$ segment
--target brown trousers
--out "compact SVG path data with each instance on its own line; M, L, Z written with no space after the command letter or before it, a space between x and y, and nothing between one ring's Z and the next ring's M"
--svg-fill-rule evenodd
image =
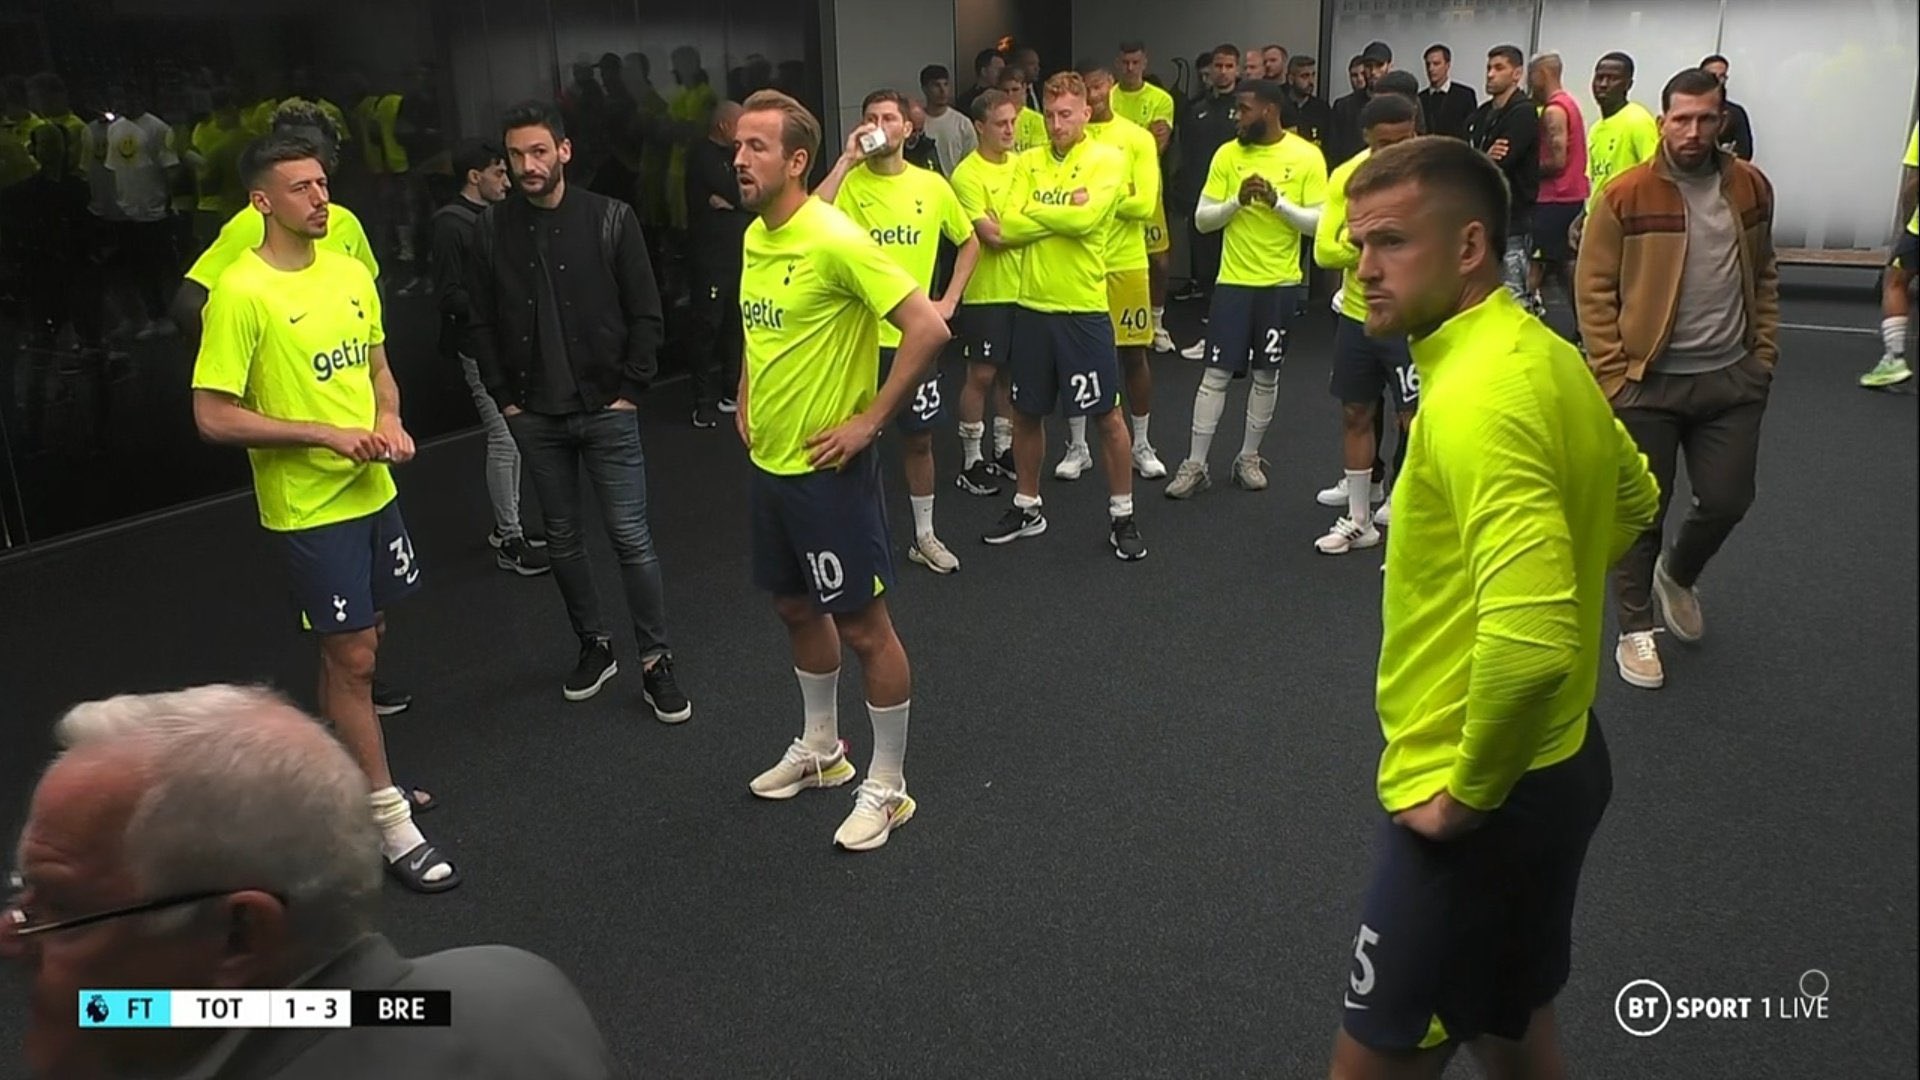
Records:
M1682 449L1694 498L1667 554L1667 570L1678 584L1691 588L1754 501L1761 424L1770 393L1772 370L1750 355L1730 367L1700 375L1665 375L1649 370L1640 383L1627 383L1612 401L1616 413L1642 450L1661 491L1657 518L1616 566L1613 578L1621 632L1650 631L1657 625L1650 591Z

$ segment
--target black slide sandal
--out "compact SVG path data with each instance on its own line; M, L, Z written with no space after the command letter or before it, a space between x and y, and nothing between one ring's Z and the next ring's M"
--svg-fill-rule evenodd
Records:
M424 874L436 866L444 864L451 866L450 860L443 858L433 844L423 842L407 852L398 859L387 862L387 872L405 887L415 892L429 894L445 892L458 886L462 881L457 869L439 881L426 881Z
M416 788L396 780L394 786L401 792L408 803L412 812L416 814L428 812L436 808L439 804L438 799L422 789Z

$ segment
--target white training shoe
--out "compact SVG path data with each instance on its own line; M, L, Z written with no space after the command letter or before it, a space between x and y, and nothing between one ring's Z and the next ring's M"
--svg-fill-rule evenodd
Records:
M1058 480L1073 481L1078 479L1093 466L1089 445L1083 444L1070 444L1066 454L1056 467L1053 473Z
M908 552L909 559L939 574L950 574L960 569L960 563L956 556L935 536L929 535L922 537L917 537L910 545Z
M1149 444L1141 444L1133 447L1132 454L1133 467L1140 476L1146 479L1159 479L1168 476L1168 470L1157 454L1156 450Z
M1180 356L1186 360L1203 361L1207 356L1207 340L1203 338L1190 346L1180 351Z
M1336 484L1317 493L1316 500L1320 505L1337 508L1348 506L1348 486L1344 475ZM1382 484L1376 482L1371 485L1369 496L1371 504L1381 503L1386 497Z
M1391 501L1390 497L1385 501L1381 502L1379 506L1373 510L1372 519L1375 525L1382 526L1390 525L1391 509Z
M1157 353L1170 353L1176 350L1176 344L1164 327L1156 327L1152 343L1152 350Z
M891 831L911 819L917 807L915 801L903 790L891 789L870 778L862 782L856 791L855 808L838 829L834 838L835 844L850 851L866 851L878 848L887 843Z
M1643 689L1661 689L1664 685L1664 670L1655 639L1656 630L1621 633L1616 650L1616 662L1621 679L1631 685Z
M1350 518L1344 516L1337 520L1329 533L1315 541L1316 549L1324 554L1338 555L1379 545L1383 537L1371 522L1363 526L1356 523Z
M848 745L845 740L838 740L830 754L823 754L807 746L803 739L796 739L787 749L782 758L775 766L750 781L750 789L754 795L767 799L778 800L788 799L806 789L839 786L853 779L856 774L855 768L846 756Z

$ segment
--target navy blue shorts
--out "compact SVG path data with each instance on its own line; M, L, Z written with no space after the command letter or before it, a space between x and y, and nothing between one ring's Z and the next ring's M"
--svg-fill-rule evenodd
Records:
M930 377L918 385L894 420L897 429L907 435L931 430L946 413L941 370L936 362ZM881 347L880 352L880 377L883 384L889 376L896 352L893 348Z
M1397 413L1405 415L1417 411L1419 396L1419 378L1405 337L1377 338L1368 336L1362 323L1343 314L1338 315L1330 376L1330 392L1344 404L1377 404L1383 393L1391 393Z
M396 499L374 514L325 526L283 533L289 563L291 596L303 628L320 633L356 632L375 626L378 615L419 588L421 571Z
M1544 203L1536 205L1531 231L1531 260L1538 263L1570 266L1574 261L1574 253L1569 244L1569 230L1574 221L1579 218L1585 207L1585 202L1573 203Z
M1011 391L1014 408L1027 415L1044 417L1053 411L1057 401L1067 417L1104 415L1118 405L1121 387L1112 320L1107 313L1049 313L1019 307L1014 313Z
M778 597L808 596L821 611L832 614L858 613L893 584L891 535L885 509L878 451L870 448L851 460L844 468L785 477L754 468L750 497L753 573L756 586Z
M1015 303L963 304L957 310L953 326L956 336L961 340L965 358L969 362L1004 367L1009 361L1012 347Z
M1920 269L1920 235L1903 229L1899 234L1893 249L1890 265L1897 266L1911 274Z
M1237 373L1249 370L1250 365L1260 369L1278 369L1285 359L1289 326L1297 311L1304 293L1303 287L1295 285L1256 287L1221 284L1216 286L1211 300L1207 328L1209 344L1207 363Z
M1402 1052L1491 1035L1517 1041L1525 1032L1530 1014L1553 1000L1569 978L1572 917L1585 853L1610 799L1612 781L1609 755L1597 719L1589 715L1585 743L1569 760L1526 774L1479 828L1448 842L1432 842L1385 817L1379 825L1373 876L1365 897L1345 1000L1344 1028L1357 1042L1382 1053Z

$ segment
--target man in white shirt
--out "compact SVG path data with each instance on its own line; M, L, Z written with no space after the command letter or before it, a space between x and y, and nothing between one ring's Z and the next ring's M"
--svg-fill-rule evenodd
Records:
M91 149L89 156L101 161L111 177L119 220L116 237L124 275L137 292L146 320L135 335L144 341L174 333L173 325L166 317L167 291L179 273L178 254L174 251L171 200L173 174L181 162L171 146L171 127L147 110L144 92L130 86L110 87L109 99L116 107L109 110L105 129L88 129L105 143Z
M978 147L978 137L973 122L953 105L953 82L949 70L943 65L929 65L920 71L920 82L925 98L925 133L933 138L942 174L951 177L957 164Z

